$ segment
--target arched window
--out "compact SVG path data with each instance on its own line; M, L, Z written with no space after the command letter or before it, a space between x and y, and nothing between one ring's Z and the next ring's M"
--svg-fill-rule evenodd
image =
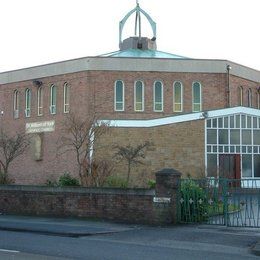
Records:
M56 99L57 87L55 85L51 85L50 90L50 113L52 114L56 114Z
M182 112L183 110L183 87L181 82L175 82L173 88L173 101L174 99L173 108L174 112Z
M243 88L241 85L238 89L238 98L239 106L243 106Z
M39 88L38 86L37 95L37 106L38 116L42 116L43 114L43 90L41 86Z
M257 108L260 109L260 89L258 90L257 91Z
M136 111L144 111L144 85L142 81L137 81L135 82L134 95L134 100L135 106L134 104L135 110Z
M154 92L153 90L154 96L154 111L157 112L162 112L163 110L163 85L161 81L156 81L154 84Z
M192 103L193 109L192 107L193 112L198 112L202 110L202 101L201 84L198 82L194 82L192 87L192 91L193 105Z
M19 118L19 94L18 90L16 90L14 91L13 102L13 108L14 118Z
M26 89L25 92L25 117L30 117L31 113L31 91L30 89Z
M66 84L65 82L64 87L64 113L69 113L69 108L70 108L69 104L70 98L70 87L67 82Z
M123 81L119 80L118 79L115 83L114 88L114 110L117 111L124 111L124 85Z
M247 93L248 107L252 107L252 92L251 88L249 89L248 89Z

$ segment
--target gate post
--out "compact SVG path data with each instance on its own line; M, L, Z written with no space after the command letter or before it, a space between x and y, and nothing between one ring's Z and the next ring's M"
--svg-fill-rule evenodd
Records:
M168 220L167 222L172 223L177 223L178 205L178 192L180 183L181 173L174 169L170 168L166 168L159 171L156 174L156 184L155 191L156 197L153 199L157 199L157 203L162 203L168 201L169 205ZM156 202L156 200L153 201Z

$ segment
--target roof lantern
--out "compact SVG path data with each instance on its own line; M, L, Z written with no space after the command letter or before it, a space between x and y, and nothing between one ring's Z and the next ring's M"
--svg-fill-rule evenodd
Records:
M127 13L125 17L120 21L119 26L119 46L120 50L134 49L147 50L155 50L157 49L156 42L156 24L153 20L148 13L147 13L140 7L139 2L140 1L136 0L136 6L134 9ZM124 40L122 40L122 34L124 26L129 17L135 13L135 35L134 37L130 37ZM153 32L153 36L152 39L150 39L146 37L142 37L141 32L142 27L141 22L141 14L143 14L147 19L151 26Z

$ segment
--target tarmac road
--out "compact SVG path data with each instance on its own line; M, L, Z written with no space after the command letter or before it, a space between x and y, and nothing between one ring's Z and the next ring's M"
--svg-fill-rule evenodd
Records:
M219 259L223 260L228 259L259 259L257 256L253 255L250 249L260 238L259 229L229 228L218 226L179 226L157 227L126 225L105 222L83 221L72 219L57 219L33 218L10 216L0 216L0 259L16 259L20 260L25 259L53 260L68 259L143 259L161 259L159 260L168 259ZM6 230L10 227L13 231ZM27 228L31 226L31 231Z

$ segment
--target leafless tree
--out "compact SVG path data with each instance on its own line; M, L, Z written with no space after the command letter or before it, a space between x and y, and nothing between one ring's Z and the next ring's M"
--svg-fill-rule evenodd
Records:
M3 129L0 129L0 164L2 169L1 170L1 183L8 183L8 170L11 163L18 157L24 153L27 149L29 145L29 140L28 136L24 133L19 133L19 132L13 135L10 135L6 133Z
M105 183L107 179L107 177L111 176L112 172L114 169L114 163L106 159L101 159L103 160L95 160L93 161L91 166L92 169L90 178L88 179L89 185L90 186L100 187L104 186Z
M115 158L120 159L118 160L123 160L127 162L127 184L129 184L130 177L131 171L132 166L138 164L143 164L142 158L143 160L145 157L145 153L148 147L149 147L153 144L152 143L148 141L144 141L146 142L140 144L136 146L126 145L128 146L118 146L120 145L115 146L116 151L117 150L115 154Z
M94 152L97 148L96 142L100 139L101 136L105 134L108 130L108 123L100 123L95 116L90 116L84 119L75 114L71 113L64 122L63 133L59 140L58 151L58 155L71 151L75 153L77 165L78 165L78 172L81 183L84 186L88 185L87 181L91 174L91 159Z

